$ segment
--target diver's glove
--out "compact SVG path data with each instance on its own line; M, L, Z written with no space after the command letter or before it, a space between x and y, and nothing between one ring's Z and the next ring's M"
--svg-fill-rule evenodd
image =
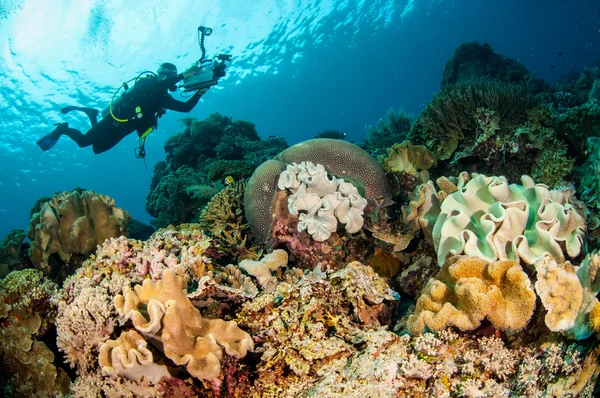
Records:
M218 63L214 66L213 71L215 78L218 79L225 76L226 74L225 70L226 66L224 62L220 62L222 63Z

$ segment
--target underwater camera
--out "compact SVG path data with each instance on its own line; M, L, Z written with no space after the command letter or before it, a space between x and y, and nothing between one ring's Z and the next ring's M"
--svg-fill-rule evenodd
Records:
M217 84L219 79L225 75L226 62L231 60L231 55L225 54L219 54L212 59L206 60L205 57L206 52L204 45L204 40L206 36L210 36L214 31L210 28L200 26L198 29L198 40L202 55L199 61L194 64L200 68L197 73L184 80L183 85L184 91L205 90Z

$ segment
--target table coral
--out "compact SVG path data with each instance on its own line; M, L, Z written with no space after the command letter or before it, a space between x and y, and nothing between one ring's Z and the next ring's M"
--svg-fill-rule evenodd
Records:
M489 262L483 258L456 256L449 259L434 279L430 279L417 301L415 313L408 318L408 326L412 333L420 333L426 328L437 331L454 325L463 331L476 329L486 317L497 329L516 331L525 327L533 314L536 298L528 276L515 260Z
M253 339L232 321L227 322L219 319L205 320L187 298L187 287L182 278L176 275L174 271L168 269L163 272L162 279L155 283L147 278L142 285L135 286L135 291L127 288L123 295L116 296L114 303L117 310L123 320L131 320L134 326L148 338L160 342L165 355L177 365L185 366L189 373L196 378L209 380L217 378L221 372L220 361L222 354L221 345L230 356L243 357L253 348Z
M29 228L27 233L31 243L29 254L31 261L48 275L52 270L49 260L52 255L57 254L63 262L67 262L72 254L79 254L87 256L94 252L99 244L112 237L118 237L127 233L127 226L131 218L129 213L117 207L113 199L105 195L97 194L92 191L76 191L70 192L63 192L55 195L49 200L41 205L38 211L32 214Z

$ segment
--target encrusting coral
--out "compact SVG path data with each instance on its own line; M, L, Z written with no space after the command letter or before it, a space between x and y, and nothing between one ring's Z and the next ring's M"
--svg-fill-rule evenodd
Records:
M222 356L221 345L229 355L244 357L248 351L253 349L253 340L247 333L238 328L235 322L216 319L209 320L202 317L198 309L193 306L187 296L187 284L173 270L167 269L162 273L162 280L155 283L147 279L140 285L136 285L134 289L126 288L123 295L116 295L114 305L123 320L131 320L136 329L152 341L159 341L165 355L177 365L185 366L189 373L196 378L209 380L217 378L221 371L220 360Z
M32 262L47 275L53 271L49 261L52 255L57 254L63 262L67 262L73 254L88 256L94 252L99 244L112 237L118 237L127 233L127 226L131 219L130 214L117 206L112 198L90 191L76 191L58 193L45 203L40 204L39 209L32 213L28 234L31 244L29 255Z
M408 327L413 334L421 333L427 327L435 332L455 325L462 331L473 330L479 327L482 321L487 318L496 329L507 331L517 331L524 328L533 314L536 298L528 276L522 269L518 262L513 260L489 262L483 258L456 256L450 258L437 275L429 281L417 301L415 313L408 318Z

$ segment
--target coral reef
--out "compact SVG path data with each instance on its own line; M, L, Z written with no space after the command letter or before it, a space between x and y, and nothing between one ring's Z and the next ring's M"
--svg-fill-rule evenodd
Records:
M386 149L391 147L396 144L404 142L412 125L412 118L400 109L396 111L391 107L383 118L378 120L376 125L367 125L367 135L365 141L358 145L370 154L375 157L386 154Z
M378 159L386 173L394 172L397 173L406 173L420 178L421 183L429 181L429 169L437 166L437 159L428 149L423 146L413 145L408 140L399 144L395 144L391 147L386 149L387 154Z
M468 42L462 44L456 48L454 54L447 62L443 72L441 86L443 88L447 86L461 82L467 82L479 79L485 79L498 80L525 86L531 75L522 64L511 58L495 53L488 43Z
M182 119L185 129L182 133L171 136L165 144L166 160L156 163L149 193L146 198L146 209L156 219L151 222L155 227L163 227L196 221L201 210L215 194L224 188L223 180L231 175L236 181L250 177L255 167L274 156L288 146L284 139L279 137L270 137L264 140L259 137L254 124L215 113L203 120Z
M526 111L530 106L530 100L522 87L493 80L479 80L448 85L439 91L414 123L407 138L412 142L418 145L424 145L429 149L441 160L450 159L459 146L460 142L466 140L461 146L465 146L476 138L478 125L475 115L477 110L481 108L493 111L503 125L507 128L515 127L526 121Z
M32 211L31 219L27 235L31 242L29 256L34 265L46 274L56 276L60 269L61 264L56 265L52 258L57 255L63 263L67 263L73 254L87 256L94 252L99 244L112 237L118 237L127 233L127 226L131 219L129 213L117 207L113 199L105 195L97 194L92 191L76 191L58 193Z

